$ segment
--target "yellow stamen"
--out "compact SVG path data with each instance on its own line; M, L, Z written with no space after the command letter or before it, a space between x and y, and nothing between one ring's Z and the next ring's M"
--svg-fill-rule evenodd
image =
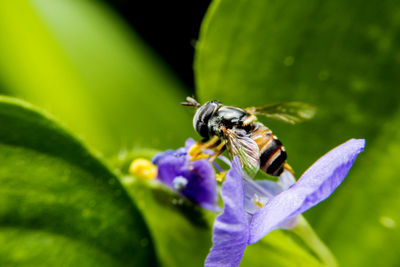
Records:
M201 159L207 158L211 155L204 154L202 151L204 150L204 143L200 142L198 142L189 149L188 153L191 157L190 160L193 161Z
M215 153L209 158L209 162L211 162L211 163L224 152L224 149L223 149L225 145L225 142L223 141L222 140L221 144L216 147L216 153Z
M223 182L225 180L226 172L221 172L216 175L216 180L219 182Z
M130 173L140 178L145 179L152 179L156 178L157 174L157 166L153 164L152 163L152 162L146 159L140 158L133 160L129 168L129 173Z
M203 144L199 142L200 143L197 143L190 148L188 152L189 155L191 156L195 156L200 153L200 152L202 149Z
M219 138L217 136L213 136L210 140L205 143L203 147L203 150L206 149L214 147L217 142L218 142Z
M253 201L253 205L254 204L259 207L263 207L263 203L262 203L259 201Z
M192 161L203 159L211 157L210 156L209 154L201 153L199 154L198 154L194 156L193 156L189 159Z

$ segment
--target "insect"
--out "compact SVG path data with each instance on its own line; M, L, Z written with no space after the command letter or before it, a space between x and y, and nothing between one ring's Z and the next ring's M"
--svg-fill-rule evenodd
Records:
M193 119L193 126L196 131L203 139L190 149L189 153L193 160L200 158L203 152L208 149L213 149L217 152L210 157L210 162L223 153L227 147L231 155L238 156L242 163L244 172L250 177L253 178L260 169L270 175L275 176L279 176L285 168L291 170L290 166L286 164L287 155L283 145L270 129L258 121L256 115L259 115L280 120L292 124L307 120L313 117L315 113L315 108L305 103L297 102L286 102L258 107L242 108L224 105L218 101L209 101L202 105L193 98L187 97L185 102L181 103L182 105L196 108L197 109Z

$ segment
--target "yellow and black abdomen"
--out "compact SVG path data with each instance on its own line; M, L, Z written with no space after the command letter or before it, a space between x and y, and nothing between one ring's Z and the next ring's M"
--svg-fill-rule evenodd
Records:
M272 131L263 125L257 122L256 128L252 132L250 136L257 144L259 148L260 152L260 169L270 175L279 176L283 172L287 157L285 150L282 144L272 132Z

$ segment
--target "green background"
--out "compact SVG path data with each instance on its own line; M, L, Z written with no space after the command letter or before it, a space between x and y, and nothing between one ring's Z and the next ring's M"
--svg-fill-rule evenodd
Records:
M63 261L67 265L91 266L141 263L146 266L159 263L163 266L201 266L211 244L210 226L215 215L197 210L194 206L174 205L178 200L164 189L123 176L117 168L132 159L139 152L181 147L187 137L196 137L191 121L192 113L179 105L188 90L167 66L114 11L99 1L33 1L4 1L0 3L0 92L29 101L41 109L7 98L0 99L0 156L2 163L0 169L1 196L0 215L0 261L5 265L50 266ZM335 255L342 266L398 266L400 262L400 200L399 196L400 116L399 104L400 42L400 4L391 0L371 1L215 0L211 5L202 24L194 61L196 95L201 102L216 98L226 104L244 107L286 101L303 101L317 106L318 112L313 120L294 126L262 119L279 137L288 152L289 161L298 176L327 151L350 138L366 138L366 151L360 155L345 181L329 199L305 214L311 225ZM298 238L285 231L276 231L246 250L242 266L308 266L319 264ZM40 110L46 110L57 118L56 122Z

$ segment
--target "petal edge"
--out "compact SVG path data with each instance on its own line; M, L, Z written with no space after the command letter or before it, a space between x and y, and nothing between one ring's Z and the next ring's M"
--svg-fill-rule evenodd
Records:
M244 183L242 178L241 165L240 161L237 157L233 160L231 170L227 173L225 182L223 184L221 194L225 205L223 214L218 215L215 221L213 229L213 245L206 259L205 264L206 267L234 267L239 265L246 247L249 235L249 223L244 208L244 193L243 189Z
M253 217L250 226L250 233L249 244L255 243L268 233L278 227L281 223L298 215L327 198L340 184L346 176L358 154L363 151L365 144L365 139L351 139L328 152L313 164L302 176L296 183L287 190L269 200L267 204L256 213Z

